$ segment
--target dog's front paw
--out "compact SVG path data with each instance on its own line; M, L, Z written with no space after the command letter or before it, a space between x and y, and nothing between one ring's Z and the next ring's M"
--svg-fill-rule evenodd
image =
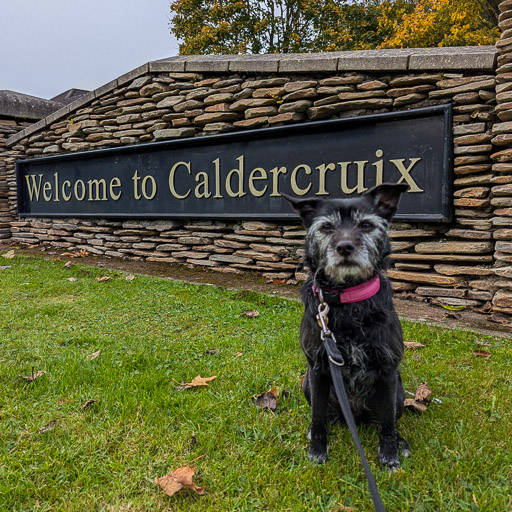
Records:
M398 454L393 450L383 450L379 445L378 454L378 459L383 469L385 469L391 472L397 471L400 465L399 460Z
M310 446L308 454L308 456L311 462L315 464L323 464L328 461L328 457L327 448L322 448L318 447Z

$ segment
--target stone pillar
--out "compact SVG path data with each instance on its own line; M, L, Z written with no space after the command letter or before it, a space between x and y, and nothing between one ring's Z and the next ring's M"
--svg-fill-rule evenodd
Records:
M512 0L506 0L500 3L499 27L502 33L500 39L497 43L498 57L496 96L497 105L495 110L496 118L492 131L493 137L492 142L497 151L492 154L493 163L492 194L491 204L493 209L493 221L495 245L495 256L496 292L493 299L493 309L505 313L512 314Z

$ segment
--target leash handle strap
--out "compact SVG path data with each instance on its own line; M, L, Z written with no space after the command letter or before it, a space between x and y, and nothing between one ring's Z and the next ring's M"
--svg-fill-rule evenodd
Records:
M381 498L373 475L366 459L358 434L357 429L343 381L340 365L335 363L342 357L330 332L324 334L324 343L328 356L331 374L337 397L341 407L345 420L357 449L367 480L375 512L386 512Z

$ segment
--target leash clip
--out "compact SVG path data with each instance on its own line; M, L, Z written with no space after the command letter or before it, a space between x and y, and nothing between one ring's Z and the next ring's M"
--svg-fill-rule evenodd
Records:
M323 297L321 297L321 301L318 307L318 313L316 317L319 325L322 329L322 337L326 333L330 333L327 325L328 323L328 318L327 316L330 309L327 303L323 302Z

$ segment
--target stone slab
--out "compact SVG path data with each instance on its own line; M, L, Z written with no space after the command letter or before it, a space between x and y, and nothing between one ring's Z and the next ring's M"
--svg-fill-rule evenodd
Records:
M421 70L494 70L498 52L494 46L473 46L471 47L449 47L431 48L423 50L418 50L410 56L408 69L412 71Z
M354 52L343 52L340 56L338 62L338 71L375 71L379 72L384 71L404 71L408 69L410 56L414 53L415 50L409 49L386 49L382 50L365 50Z

